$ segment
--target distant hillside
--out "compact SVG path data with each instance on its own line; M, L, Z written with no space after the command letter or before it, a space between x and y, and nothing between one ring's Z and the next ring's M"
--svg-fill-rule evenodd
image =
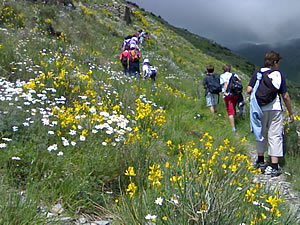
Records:
M262 66L263 64L263 58L265 53L270 50L274 50L279 52L283 57L281 64L281 69L288 79L299 86L300 86L300 60L299 62L300 54L300 39L295 39L288 42L280 44L274 47L266 44L247 44L243 45L233 51L239 54L250 60L254 64Z
M213 57L219 60L232 65L234 67L242 71L247 74L251 74L253 73L255 69L255 65L247 59L242 56L238 55L234 53L229 49L225 47L224 47L212 40L210 40L206 38L193 33L184 28L174 27L176 26L171 25L160 17L158 17L163 24L166 24L168 27L179 35L183 37L191 43L197 48L204 52L204 53Z

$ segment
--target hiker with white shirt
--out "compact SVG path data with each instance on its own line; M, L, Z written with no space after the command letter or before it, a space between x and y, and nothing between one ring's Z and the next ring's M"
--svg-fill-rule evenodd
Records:
M148 58L145 58L143 62L142 73L142 74L145 79L149 78L154 81L155 81L156 76L157 72L156 68L150 64L150 62Z
M223 96L228 116L232 130L232 131L236 132L235 120L234 116L236 115L236 110L235 110L239 94L241 94L242 88L242 87L239 76L236 74L230 72L231 70L231 66L227 64L222 67L224 73L220 75L220 83L222 87ZM236 84L240 84L238 85L236 87Z
M278 164L279 158L284 156L283 147L283 110L280 97L282 97L288 112L290 122L294 121L290 98L286 86L285 78L279 70L280 62L282 58L279 53L272 51L266 53L264 60L265 67L261 68L253 74L247 88L247 93L251 94L250 99L250 109L251 131L255 134L257 155L256 167L261 169L263 173L271 175L272 177L276 177L280 175L282 171ZM271 166L267 168L267 164L264 159L264 154L268 149L268 154L271 158Z

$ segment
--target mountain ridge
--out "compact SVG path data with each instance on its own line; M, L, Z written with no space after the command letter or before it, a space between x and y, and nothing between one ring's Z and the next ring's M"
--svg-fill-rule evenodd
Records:
M267 51L274 50L280 53L283 57L282 62L281 60L280 70L284 73L288 80L295 83L296 86L300 87L300 64L299 60L300 56L300 38L296 38L285 42L278 43L275 45L265 44L267 43L259 44L247 43L239 46L232 51L239 54L248 59L253 63L257 65L263 66L263 59L264 55Z

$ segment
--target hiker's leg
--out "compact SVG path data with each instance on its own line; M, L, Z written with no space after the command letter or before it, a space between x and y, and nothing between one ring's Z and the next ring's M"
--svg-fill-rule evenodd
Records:
M235 124L234 115L229 115L228 118L229 118L230 124L233 130L234 128L235 130Z
M140 65L139 60L136 64L137 74L137 78L141 77L140 76Z
M278 164L279 158L275 156L271 156L271 163L274 164Z
M217 111L217 105L214 105L213 108L215 114Z
M134 67L132 62L130 62L129 70L129 74L131 77L134 73Z
M150 77L153 81L155 81L156 73L155 71L152 71Z
M127 66L124 66L124 75L128 76L129 74L129 70Z
M269 146L268 153L271 157L272 163L278 163L278 157L283 157L283 119L282 112L280 111L269 111L269 120L268 126L269 124L268 135L268 140Z
M256 141L256 145L257 155L260 156L264 156L265 151L267 151L268 147L268 123L267 125L268 119L268 112L264 112L264 113L261 119L262 127L262 135L264 138L264 140L260 142L261 141Z
M216 113L217 111L217 107L219 95L217 94L212 94L212 101L213 113Z
M228 116L230 123L231 126L233 131L236 131L234 116L236 112L235 111L235 107L237 100L237 96L231 95L227 96L224 99L226 106Z
M206 96L206 103L208 108L209 106L210 112L215 113L215 108L218 100L218 96L214 94L211 94L209 91Z

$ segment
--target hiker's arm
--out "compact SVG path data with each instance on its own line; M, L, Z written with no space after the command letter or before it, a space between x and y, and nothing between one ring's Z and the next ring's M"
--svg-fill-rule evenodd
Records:
M203 83L202 81L203 87L205 90L207 87L206 77L205 79L204 77Z
M228 83L226 82L224 82L224 95L227 96L228 96L227 89Z
M288 92L286 92L282 94L282 97L285 104L287 108L289 115L289 117L291 124L294 120L294 118L291 105L291 102Z
M249 94L250 95L253 89L251 86L248 86L247 89L247 94Z

